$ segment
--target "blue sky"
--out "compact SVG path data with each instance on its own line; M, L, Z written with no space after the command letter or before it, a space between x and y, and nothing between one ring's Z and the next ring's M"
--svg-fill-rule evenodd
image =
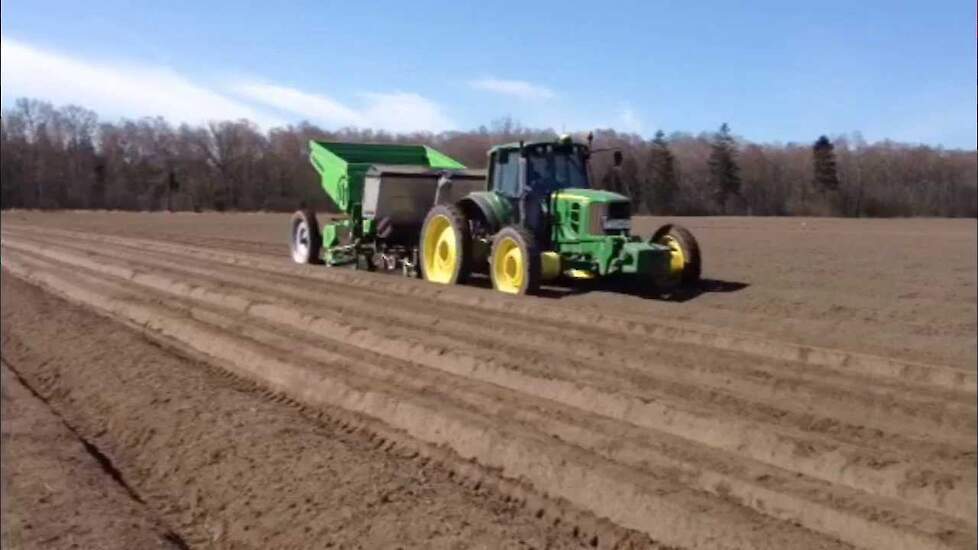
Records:
M701 132L727 121L738 135L759 142L811 141L821 133L838 134L859 131L870 141L885 139L974 149L977 141L976 3L968 1L726 2L467 2L389 1L245 2L1 0L0 96L5 108L22 95L91 107L106 117L160 115L179 121L250 117L265 127L306 119L328 128L352 125L399 130L471 129L508 115L527 126L570 131L606 126L650 136L655 130Z

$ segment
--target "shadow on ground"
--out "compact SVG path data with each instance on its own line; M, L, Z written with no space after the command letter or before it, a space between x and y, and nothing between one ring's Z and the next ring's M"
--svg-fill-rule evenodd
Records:
M545 298L558 299L595 292L608 292L633 296L645 299L653 299L665 301L684 302L694 299L704 294L736 292L748 287L749 283L711 279L702 279L694 284L667 292L657 290L648 285L641 285L633 281L617 279L595 279L597 280L560 281L556 284L542 286L536 295ZM473 276L470 282L472 285L488 289L492 288L491 282L487 276Z

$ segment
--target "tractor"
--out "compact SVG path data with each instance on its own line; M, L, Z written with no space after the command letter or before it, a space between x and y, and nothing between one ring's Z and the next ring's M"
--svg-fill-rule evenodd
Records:
M430 147L420 146L310 142L310 160L322 177L322 186L346 218L320 227L314 213L305 209L294 214L290 234L292 256L295 262L351 265L364 270L395 271L439 284L462 284L478 274L488 275L494 289L507 294L534 294L543 284L562 278L576 279L621 278L666 293L697 282L702 269L698 243L688 230L675 224L661 226L648 240L631 234L631 200L620 194L591 188L591 140L583 144L563 135L551 141L521 142L498 145L489 150L487 170L472 170ZM615 151L615 167L621 164L621 154Z

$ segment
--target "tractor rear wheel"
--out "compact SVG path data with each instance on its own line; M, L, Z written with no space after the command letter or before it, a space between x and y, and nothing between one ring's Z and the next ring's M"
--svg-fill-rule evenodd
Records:
M696 283L701 279L702 263L699 245L692 233L682 226L675 224L667 224L659 228L650 239L651 243L668 246L672 250L670 271L666 279L666 286L687 285Z
M429 281L444 284L461 284L467 281L472 271L471 238L468 222L462 210L451 204L441 204L433 207L428 213L422 226L420 241L420 261L423 278Z
M297 210L292 217L290 227L290 250L293 261L302 264L317 264L321 263L320 255L322 240L317 218L313 210Z
M532 294L538 290L542 278L540 250L532 233L525 228L511 225L500 230L493 238L490 260L490 275L495 290L511 294Z

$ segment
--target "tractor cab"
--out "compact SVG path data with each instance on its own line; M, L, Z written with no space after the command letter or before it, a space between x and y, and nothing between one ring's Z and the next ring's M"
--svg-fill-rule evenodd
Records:
M575 189L590 189L590 179L587 165L589 152L587 145L574 143L568 136L554 141L504 144L493 148L489 153L488 190L507 202L512 209L515 222L525 227L544 244L548 244L553 235L552 218L554 210L554 200L560 191Z
M562 140L555 142L541 142L526 144L508 144L495 147L489 153L489 188L501 195L517 199L525 194L545 196L564 189L586 189L590 187L587 165L589 153L586 145L573 143L568 140Z

